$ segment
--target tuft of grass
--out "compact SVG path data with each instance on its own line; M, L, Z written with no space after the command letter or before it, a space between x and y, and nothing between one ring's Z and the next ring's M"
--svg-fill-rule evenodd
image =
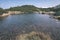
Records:
M42 33L44 32L33 32L35 31L31 32L27 34L22 34L17 36L16 39L17 40L52 40L50 36L47 34Z

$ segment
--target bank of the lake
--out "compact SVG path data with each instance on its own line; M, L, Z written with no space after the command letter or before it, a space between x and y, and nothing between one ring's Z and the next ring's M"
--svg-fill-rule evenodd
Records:
M4 14L0 15L0 17L5 17L11 15L15 15L24 13L25 12L17 11L9 11L6 13L2 13Z
M50 11L51 12L39 11L40 12L35 11L31 12L27 12L15 11L9 11L6 13L2 13L4 14L0 15L0 17L5 17L11 15L23 14L26 13L34 13L45 14L52 15L56 12Z
M56 12L55 13L53 16L53 18L60 19L60 11Z

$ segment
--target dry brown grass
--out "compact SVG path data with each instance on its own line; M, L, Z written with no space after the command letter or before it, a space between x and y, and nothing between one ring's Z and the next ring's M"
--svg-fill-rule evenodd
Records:
M16 38L16 40L52 40L50 36L47 34L42 33L44 32L31 32L31 33L18 35Z

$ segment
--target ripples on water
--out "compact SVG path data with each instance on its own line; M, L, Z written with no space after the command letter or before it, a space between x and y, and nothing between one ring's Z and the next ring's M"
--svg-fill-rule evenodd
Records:
M22 14L20 15L11 15L7 17L3 18L0 18L0 40L11 40L9 39L14 40L15 40L17 35L19 34L23 34L28 33L34 31L48 33L50 35L53 40L60 40L60 22L55 20L51 18L48 18L51 16L44 14ZM57 22L58 22L58 23L57 24Z

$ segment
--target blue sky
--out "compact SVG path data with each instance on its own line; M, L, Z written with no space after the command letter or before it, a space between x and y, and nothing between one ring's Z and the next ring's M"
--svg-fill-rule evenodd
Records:
M52 7L57 5L60 4L60 0L0 0L0 7L4 8L8 8L17 6L26 5L33 5L37 7L44 7L42 8Z

